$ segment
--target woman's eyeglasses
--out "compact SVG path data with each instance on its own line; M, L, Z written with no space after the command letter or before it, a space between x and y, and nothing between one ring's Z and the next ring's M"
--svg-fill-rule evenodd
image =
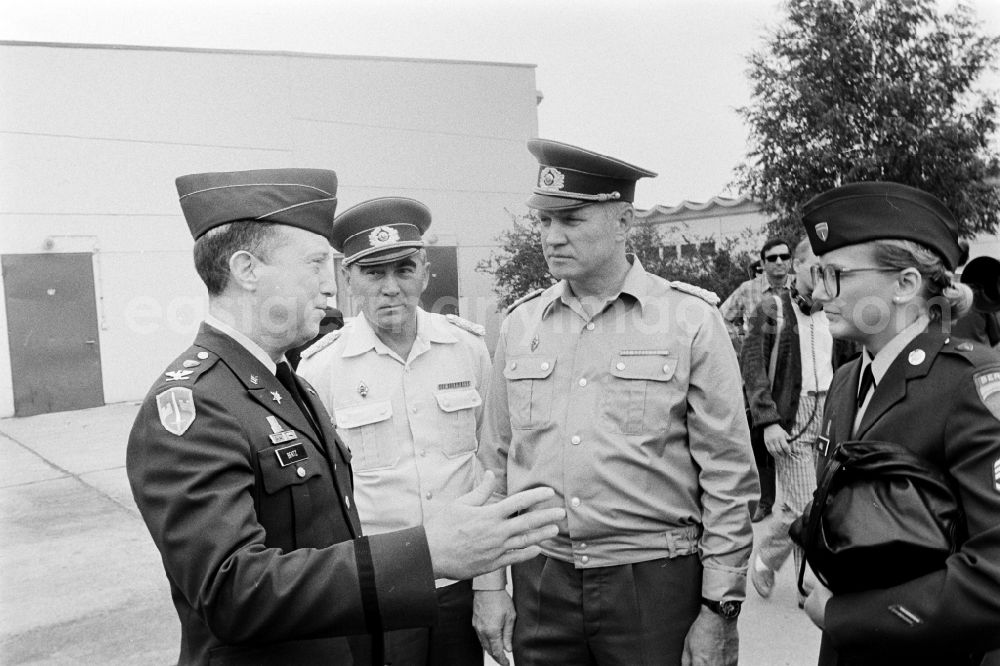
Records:
M841 280L842 275L855 273L868 272L897 272L899 269L879 267L841 268L830 265L824 266L814 265L810 267L810 273L813 283L816 284L822 279L826 291L829 296L834 298L839 296Z

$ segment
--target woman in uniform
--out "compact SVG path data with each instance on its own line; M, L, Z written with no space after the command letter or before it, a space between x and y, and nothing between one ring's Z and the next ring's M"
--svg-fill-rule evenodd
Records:
M820 441L820 473L840 442L851 440L890 441L908 448L946 475L957 492L965 512L968 537L941 569L897 586L835 596L819 584L806 600L806 613L823 632L820 665L977 665L987 651L1000 645L1000 354L986 346L949 336L950 323L969 310L973 293L953 275L961 255L955 219L941 201L923 191L895 183L871 182L844 185L813 198L803 207L803 222L819 263L814 269L814 299L822 304L834 337L850 339L865 347L861 356L836 372L827 399Z

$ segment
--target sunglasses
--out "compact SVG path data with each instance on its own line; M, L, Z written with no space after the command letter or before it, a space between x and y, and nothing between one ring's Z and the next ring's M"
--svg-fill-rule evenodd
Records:
M769 263L774 263L780 260L785 262L790 261L791 255L787 253L767 255L763 258Z
M814 284L818 284L822 280L825 290L830 297L835 298L839 296L840 292L842 276L856 273L871 272L897 272L899 269L889 268L873 267L851 268L841 268L830 265L823 266L817 265L810 266L810 274Z

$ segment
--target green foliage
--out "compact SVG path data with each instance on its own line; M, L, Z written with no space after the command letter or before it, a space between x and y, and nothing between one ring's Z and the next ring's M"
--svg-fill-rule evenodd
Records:
M741 244L737 238L726 239L720 248L713 242L676 233L664 235L656 227L648 225L636 225L630 231L627 243L628 251L634 253L647 271L671 280L680 280L711 290L724 298L749 276L749 267L757 255L740 248ZM505 230L496 238L502 247L477 264L476 270L492 276L499 307L503 309L522 296L535 290L549 286L555 282L548 270L541 248L541 235L528 217L518 218L512 215L513 228ZM678 254L678 245L684 249Z
M752 103L738 110L752 129L748 159L736 169L737 186L761 204L765 211L777 216L771 231L791 238L801 235L797 210L810 197L841 184L865 180L890 180L921 188L941 198L958 218L963 236L997 230L1000 193L995 184L1000 162L991 142L997 126L995 93L976 89L979 76L994 67L1000 37L983 35L972 10L961 4L951 13L941 14L932 0L787 0L785 22L765 40L765 48L749 56Z

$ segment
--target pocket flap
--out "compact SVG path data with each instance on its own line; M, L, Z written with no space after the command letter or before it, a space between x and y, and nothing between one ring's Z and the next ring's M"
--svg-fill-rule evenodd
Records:
M483 403L480 395L476 389L472 388L463 389L439 391L434 394L440 409L446 412L452 412L477 407Z
M639 379L655 381L669 381L673 376L678 362L675 356L668 354L656 354L654 355L619 355L612 358L610 372L612 376L624 379Z
M334 417L338 428L346 429L355 428L389 419L392 415L392 406L390 400L385 400L358 404L347 407L335 408Z
M555 364L555 358L551 357L529 356L516 356L508 359L504 368L504 377L509 380L532 379L543 379L548 377L553 371Z

